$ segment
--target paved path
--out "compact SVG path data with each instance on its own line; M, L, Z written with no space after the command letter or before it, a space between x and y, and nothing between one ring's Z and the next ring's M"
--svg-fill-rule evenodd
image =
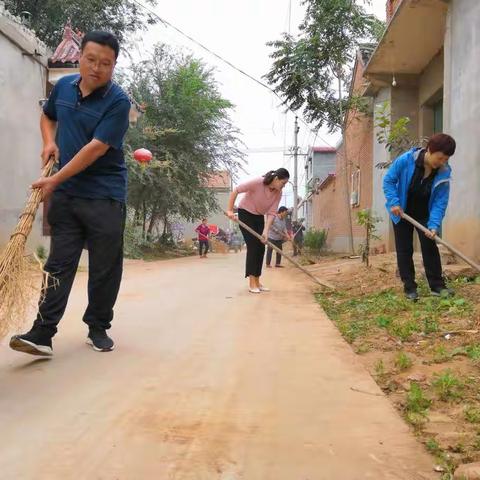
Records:
M207 261L194 258L154 263L128 263L112 333L118 345L113 353L95 353L84 344L86 329L80 320L85 304L85 273L78 276L68 310L54 343L55 358L48 360L37 360L0 346L0 480L374 480L438 478L432 474L433 463L363 367L315 302L303 277L291 269L267 271L267 283L274 291L256 296L246 292L242 274L243 254L213 255ZM371 394L352 391L351 386Z

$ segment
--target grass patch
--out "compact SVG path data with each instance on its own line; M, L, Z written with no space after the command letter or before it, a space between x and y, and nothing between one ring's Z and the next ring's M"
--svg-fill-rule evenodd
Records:
M437 298L428 296L421 298L419 302L415 303L409 301L400 293L392 288L378 293L362 295L350 298L341 293L336 292L328 295L317 295L317 300L322 306L327 314L336 324L342 334L350 344L359 338L367 336L371 331L385 331L391 336L403 342L410 340L416 334L424 333L428 335L439 331L442 320L450 316L463 317L469 315L473 309L472 303L464 298ZM480 361L480 345L474 354Z
M412 425L418 427L422 425L426 422L429 407L431 406L432 401L426 397L424 392L420 386L414 382L410 382L410 389L407 395L405 409L405 416L407 421Z
M450 401L460 399L463 397L463 389L464 385L460 378L459 378L450 370L446 370L439 374L435 374L433 379L432 385L439 399L443 401Z
M470 405L467 405L464 410L464 414L465 420L469 422L470 423L476 424L480 423L480 408L475 407Z
M440 454L442 450L438 442L433 438L429 438L426 442L425 445L428 451L433 454L436 455Z
M385 369L385 365L382 359L379 359L376 363L374 367L376 375L379 377L383 377L384 376L386 372Z
M399 352L395 358L395 365L400 371L404 371L407 370L412 367L413 363L412 359L404 352Z

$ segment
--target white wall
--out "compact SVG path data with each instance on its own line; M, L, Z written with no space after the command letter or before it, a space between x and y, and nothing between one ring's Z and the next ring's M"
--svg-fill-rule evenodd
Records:
M453 136L457 142L457 151L451 162L453 170L453 178L450 201L444 228L444 236L468 255L480 260L480 129L479 125L480 111L480 36L479 32L480 16L480 2L476 0L454 0L450 3L445 44L444 126L445 131Z
M41 142L39 127L40 110L39 101L45 97L46 77L47 73L46 64L47 59L45 47L3 10L0 1L0 174L0 249L4 246L17 222L19 215L23 209L29 192L29 184L39 176L41 164L40 160ZM34 249L44 242L41 231L42 217L41 211L36 220L29 242L29 247ZM32 57L24 54L36 51L42 52L42 56Z
M383 192L383 179L387 170L376 168L377 164L390 161L390 155L383 144L379 144L376 139L376 128L374 132L373 153L373 171L372 175L373 179L372 186L372 211L383 220L377 226L378 235L382 239L377 244L388 246L389 228L390 220L385 207L385 198ZM374 102L376 112L378 107L386 101L391 102L391 88L383 88L378 92Z

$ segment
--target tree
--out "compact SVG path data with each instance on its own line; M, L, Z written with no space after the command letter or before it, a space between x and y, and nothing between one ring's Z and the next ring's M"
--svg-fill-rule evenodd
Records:
M343 114L349 106L349 98L338 94L338 82L343 83L349 78L349 70L352 66L358 46L368 41L377 42L384 29L384 24L374 16L367 13L362 4L370 1L338 0L303 0L306 10L304 19L299 28L300 33L297 37L284 33L281 39L267 43L275 49L271 55L274 63L265 78L274 86L275 91L283 97L285 105L294 111L301 110L308 121L315 124L319 127L326 126L332 131L342 128Z
M235 176L243 160L237 131L230 121L229 113L233 106L229 101L221 97L214 79L213 72L195 58L173 52L163 45L157 45L150 59L132 66L132 75L124 77L123 81L135 100L145 108L145 114L140 118L138 127L130 130L126 142L130 152L141 147L149 148L156 158L150 168L144 169L130 158L128 164L130 176L129 183L129 205L136 223L141 225L145 236L152 235L156 226L163 225L162 240L167 241L171 220L180 217L192 222L217 208L214 193L205 186L210 175L221 170L226 170Z
M345 113L354 105L357 109L361 102L356 98L343 95L344 85L347 81L359 44L368 41L377 41L384 29L383 23L374 16L367 13L363 5L370 2L366 0L303 0L306 10L304 19L299 28L300 32L297 38L284 33L282 39L268 43L275 49L271 55L274 61L265 78L273 85L276 92L284 98L284 104L293 111L301 110L308 121L320 127L325 126L331 131L341 130L344 148L345 166L349 164L345 133ZM348 170L344 168L345 205L349 227L349 236L350 252L354 254L353 235L353 227L350 206Z
M363 263L368 267L370 266L370 248L372 240L377 240L380 238L376 235L377 227L377 223L382 219L374 215L370 209L363 209L357 213L357 220L358 224L365 227L365 241L360 247L360 251Z
M411 121L410 117L404 116L399 118L394 122L390 121L392 115L390 102L385 101L376 108L375 115L375 120L376 136L378 144L383 144L388 152L395 157L414 147L421 144L423 140L416 139L412 137L408 128ZM381 162L375 165L378 168L383 169L388 168L392 162L391 160L386 162Z
M61 42L64 24L71 18L76 29L85 32L96 29L107 30L117 35L120 41L124 41L127 35L141 29L145 29L147 25L155 23L156 19L142 8L133 0L4 0L6 8L13 14L19 16L24 16L26 11L29 14L27 18L31 28L35 31L38 37L53 49ZM144 0L145 4L155 5L158 0Z

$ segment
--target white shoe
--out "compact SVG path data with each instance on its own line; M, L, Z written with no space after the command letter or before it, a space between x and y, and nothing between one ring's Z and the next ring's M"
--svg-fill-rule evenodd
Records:
M259 287L260 292L270 292L270 289L266 287L262 286Z
M258 288L249 288L249 292L252 293L257 294L261 293L261 290Z

